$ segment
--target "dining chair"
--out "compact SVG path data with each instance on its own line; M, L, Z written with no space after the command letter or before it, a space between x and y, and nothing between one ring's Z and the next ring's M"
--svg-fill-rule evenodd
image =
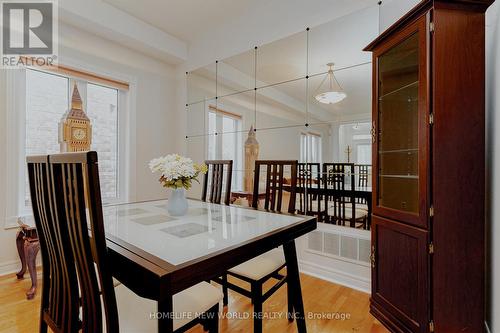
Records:
M225 191L224 202L225 205L230 205L231 197L232 171L233 161L231 160L206 160L205 163L208 167L207 173L204 176L202 192L202 201L207 201L213 203L220 204L222 200L222 192L224 180L224 169L226 169ZM225 274L220 277L213 280L222 285L223 291L223 305L228 305L227 274Z
M328 195L324 197L325 203L325 207L323 220L326 223L341 225L345 226L347 221L351 226L366 228L368 214L367 210L357 206L355 192L355 169L353 163L323 163L323 175L324 179L323 184L324 188L334 190L340 191L345 194Z
M233 164L233 160L208 160L204 162L208 167L208 171L204 176L202 192L202 201L207 201L213 203L220 204L222 199L224 178L224 168L226 172L224 204L229 206L231 198L232 170Z
M286 263L282 247L280 247L267 252L244 263L230 269L227 273L232 277L246 282L250 284L250 291L244 288L226 281L227 287L236 292L251 299L253 304L254 320L254 333L262 333L262 317L261 317L263 302L265 301L287 282L287 276L280 273L281 270L286 267ZM255 164L253 200L252 204L253 208L258 209L258 197L262 168L266 168L266 174L264 186L265 188L264 209L270 211L278 213L282 213L282 205L286 207L285 213L295 213L297 177L297 173L298 161L273 161L257 160ZM292 291L288 287L288 317L289 321L293 321ZM278 281L267 291L263 294L263 284L272 279ZM285 169L289 169L289 180L287 186L285 186ZM288 192L290 197L287 204L283 196L284 192Z
M53 154L48 157L48 189L45 193L51 201L50 209L52 218L48 223L52 224L58 232L59 247L55 247L53 251L56 255L65 251L67 255L58 264L67 268L75 278L68 284L62 286L63 292L73 295L69 302L57 303L53 306L70 310L73 317L76 309L78 324L60 331L67 333L80 332L85 333L116 332L157 332L157 322L149 317L157 311L156 302L139 297L123 285L114 287L109 263L107 261L107 251L101 199L97 156L96 152ZM218 289L206 282L202 282L173 296L173 309L176 314L189 313L198 315L193 320L187 316L175 316L173 322L175 332L183 332L200 323L210 332L218 332L218 306L222 296ZM36 184L38 176L30 177L30 185Z
M323 176L326 184L336 189L340 189L344 190L346 185L354 185L355 181L354 164L352 163L323 163Z
M365 164L355 164L354 166L356 178L357 178L357 182L356 182L358 187L367 187L369 183L369 179L371 167L371 165ZM356 202L357 208L368 210L368 208L367 203L365 198L356 198Z
M354 165L355 169L355 173L357 176L358 181L357 183L359 187L367 187L369 182L369 177L370 173L369 170L371 169L371 165L365 164L356 164Z
M53 209L54 205L54 196L52 191L48 165L48 155L43 156L27 156L27 165L30 193L33 215L40 245L42 264L42 285L40 315L40 333L46 333L49 329L56 333L76 332L82 327L79 318L79 299L77 275L73 265L67 265L67 263L75 263L70 245L67 241L67 223L54 223Z
M319 192L321 185L321 180L320 163L298 163L297 187L301 189L297 194L298 199L297 210L298 213L304 215L312 215L319 216L321 209L321 202L319 194L313 194L310 190L314 188Z

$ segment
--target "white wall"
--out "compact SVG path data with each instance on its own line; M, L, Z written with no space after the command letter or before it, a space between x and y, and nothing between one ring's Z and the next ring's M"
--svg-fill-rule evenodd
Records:
M498 314L500 311L500 265L499 261L500 255L500 173L500 136L499 132L500 124L500 44L500 22L499 18L500 4L497 0L489 9L486 16L487 58L487 120L486 124L487 130L487 225L488 254L487 259L487 321L491 332L500 332L500 318Z
M380 32L382 32L394 23L407 12L420 2L420 0L383 0L380 10Z
M176 95L179 86L175 70L172 66L75 28L61 23L59 30L61 44L59 61L64 64L129 81L131 85L129 102L130 108L130 131L126 145L130 151L128 176L130 200L144 200L165 197L166 193L157 182L156 177L150 173L147 164L150 159L159 155L177 151L180 133L176 121L178 115L175 111ZM6 166L4 158L0 163L0 274L17 270L18 258L15 243L15 229L5 230L4 226L6 217L5 196L15 194L5 193L6 176ZM0 156L6 156L6 147L8 143L5 135L6 117L5 95L7 89L5 79L5 70L0 70Z

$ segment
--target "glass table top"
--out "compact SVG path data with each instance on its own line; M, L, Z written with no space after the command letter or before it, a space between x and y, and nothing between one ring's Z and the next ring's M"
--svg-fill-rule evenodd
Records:
M116 237L159 258L173 265L179 265L206 255L231 247L285 227L290 226L304 220L304 217L276 214L238 207L213 204L189 199L189 209L186 215L179 217L169 216L167 209L167 200L117 205L103 207L105 228L106 234Z

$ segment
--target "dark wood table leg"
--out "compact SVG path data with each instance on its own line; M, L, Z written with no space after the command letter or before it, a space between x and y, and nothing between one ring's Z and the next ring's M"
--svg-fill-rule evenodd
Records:
M158 323L158 333L173 333L173 299L171 295L165 297L158 302L158 311L157 315Z
M31 280L32 284L30 288L26 294L28 300L33 299L36 293L37 285L36 259L38 253L40 248L39 242L37 241L32 242L26 241L25 244L25 248L26 260Z
M300 279L296 252L295 241L291 241L283 245L284 253L286 261L287 269L287 288L291 288L290 289L291 296L293 300L293 305L294 313L297 324L298 332L301 333L307 333L305 318L305 313L303 303Z
M21 262L21 268L19 272L15 274L19 280L23 278L26 271L27 266L26 263L25 251L25 247L24 243L25 243L24 233L21 229L17 234L16 239L16 244L18 252Z

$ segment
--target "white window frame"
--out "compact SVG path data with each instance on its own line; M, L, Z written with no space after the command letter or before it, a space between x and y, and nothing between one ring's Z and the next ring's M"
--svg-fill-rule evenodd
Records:
M371 142L369 140L368 142L358 143L357 142L355 146L356 148L356 164L370 164L371 166L371 162L369 163L361 163L359 160L359 147L368 147L368 150L371 150L372 146Z
M29 224L33 224L31 207L25 205L25 194L26 165L25 154L26 126L25 122L26 110L26 69L16 69L5 71L6 93L6 137L7 141L6 154L6 184L5 191L6 201L4 229L18 228L18 220L23 220ZM118 74L110 76L113 77L128 80L133 82L127 92L118 88L118 171L117 198L102 203L105 204L114 204L130 201L130 189L136 185L129 180L132 172L130 162L134 160L133 153L133 147L135 147L135 139L132 135L129 127L135 117L135 110L133 106L136 98L135 85L135 79ZM86 82L104 86L102 83L82 80L68 75L64 75L36 68L35 70L69 78L68 90L69 104L71 103L71 95L73 83L77 82L85 107L86 101ZM81 84L85 82L85 90ZM91 72L100 72L95 70Z
M322 135L320 133L312 132L300 132L300 163L322 163L322 159L323 139ZM319 139L318 143L317 160L313 161L309 161L309 156L312 149L313 143L313 138ZM304 142L304 137L305 139L305 145Z
M219 113L212 107L208 106L206 114L206 121L207 127L205 132L210 135L214 134L209 132L209 116L211 113L216 115L216 132L219 134L223 126L223 118L225 117L230 118L237 121L236 137L237 141L235 145L235 160L233 160L233 177L240 177L239 182L242 191L244 185L243 172L241 172L244 168L244 162L243 157L244 153L244 147L242 137L242 135L237 135L242 132L243 121L243 117L238 115L233 116L228 113ZM216 135L215 154L215 159L217 160L222 158L222 153L220 149L217 149L217 147L222 147L222 135ZM213 157L209 155L209 151L210 139L208 136L206 142L206 147L205 151L206 159L212 159ZM234 185L234 178L233 179L233 187ZM239 146L242 149L238 149Z

